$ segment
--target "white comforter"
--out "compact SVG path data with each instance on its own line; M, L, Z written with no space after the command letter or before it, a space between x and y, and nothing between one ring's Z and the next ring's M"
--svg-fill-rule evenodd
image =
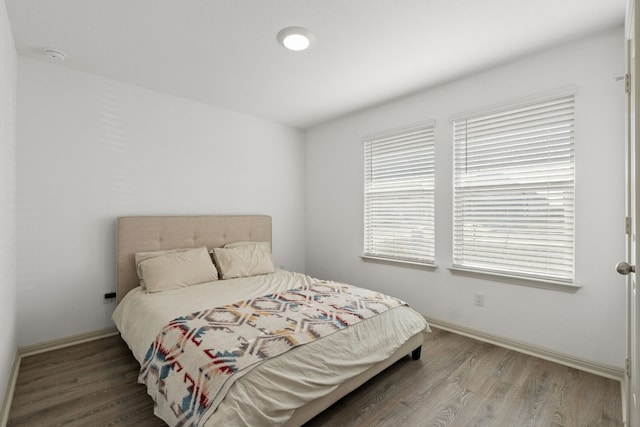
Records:
M296 409L333 391L341 383L361 373L376 363L388 358L410 337L429 328L424 318L408 307L403 305L324 338L293 349L282 355L268 360L256 367L235 383L206 425L282 425L288 420ZM182 315L288 289L296 288L313 280L308 276L277 269L273 274L217 281L153 294L148 294L139 287L129 292L116 308L113 319L123 338L140 364L144 361L145 354L160 330L171 320Z

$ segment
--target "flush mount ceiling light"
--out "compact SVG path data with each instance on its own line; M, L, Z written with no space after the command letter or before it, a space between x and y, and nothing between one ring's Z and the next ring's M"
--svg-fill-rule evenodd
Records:
M54 49L48 48L44 50L44 54L50 59L54 61L60 62L64 62L66 60L67 56L64 52Z
M311 32L307 28L293 26L282 29L277 35L277 39L280 44L286 48L293 51L302 51L307 49L312 45L315 40L315 38Z

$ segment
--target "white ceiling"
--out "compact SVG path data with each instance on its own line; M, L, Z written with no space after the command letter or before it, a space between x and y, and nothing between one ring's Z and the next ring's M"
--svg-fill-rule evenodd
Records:
M69 56L62 66L96 74L304 129L345 114L500 64L538 50L624 23L625 0L6 0L18 54L45 60L42 50L49 47L64 51ZM288 52L277 43L276 34L281 29L291 25L309 28L315 34L316 44L306 52Z

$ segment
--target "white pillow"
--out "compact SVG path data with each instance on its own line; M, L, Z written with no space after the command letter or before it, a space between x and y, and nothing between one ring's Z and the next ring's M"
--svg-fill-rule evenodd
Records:
M231 248L214 248L214 255L216 263L222 279L227 279L273 273L275 270L270 251L263 243L243 245Z
M213 264L206 248L202 247L185 251L169 253L144 260L139 265L148 293L158 292L218 280L218 275L217 270Z
M183 249L173 249L156 251L146 252L141 252L135 253L135 260L137 276L140 281L140 285L142 289L147 289L143 279L142 274L140 267L140 263L145 260L157 257L168 254L189 251L195 248L185 248Z

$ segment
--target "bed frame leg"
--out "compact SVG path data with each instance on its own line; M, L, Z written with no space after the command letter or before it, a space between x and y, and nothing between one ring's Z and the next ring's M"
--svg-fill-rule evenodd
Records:
M421 352L422 346L419 346L419 347L412 351L411 356L413 361L418 360L419 360L421 356Z

